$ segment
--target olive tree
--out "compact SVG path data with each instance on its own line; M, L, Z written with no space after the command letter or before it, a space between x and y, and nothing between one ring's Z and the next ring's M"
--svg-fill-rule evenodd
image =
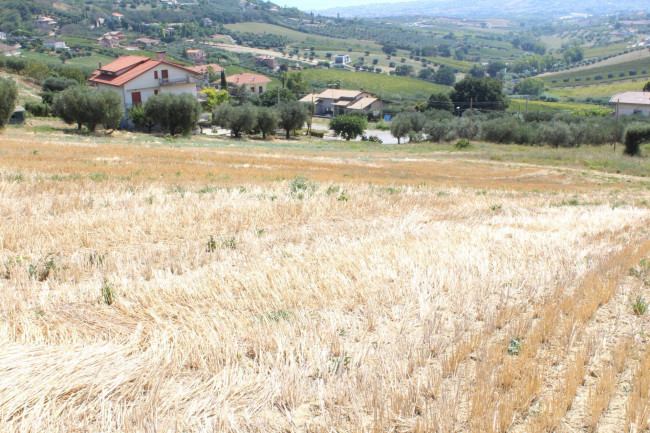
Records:
M266 138L267 134L273 134L277 128L280 119L278 114L275 110L266 107L262 107L257 110L257 125L258 129L262 132L263 138Z
M4 79L0 78L0 128L4 127L11 117L14 111L18 95L18 90L14 81L10 78L6 78Z
M290 138L291 131L302 127L309 118L309 112L306 105L300 102L290 102L286 103L282 103L277 106L280 117L279 126L286 131L286 139Z
M228 104L222 104L215 109L212 114L212 124L230 129L232 138L240 138L243 133L249 133L253 131L257 125L257 114L256 107L249 103L239 106L232 106Z
M162 93L148 98L144 106L146 115L154 122L170 132L174 136L177 132L186 135L196 128L201 114L201 108L200 104L195 97L188 93L175 94L169 93Z
M53 114L58 117L62 118L67 124L76 124L79 130L83 125L87 126L90 131L94 131L98 125L103 125L106 129L116 128L119 124L124 112L121 100L118 94L109 90L97 90L76 86L66 89L55 96L53 103Z
M411 121L407 115L399 114L393 118L390 124L390 131L393 136L398 139L398 144L401 144L401 139L407 136L412 130L412 125Z

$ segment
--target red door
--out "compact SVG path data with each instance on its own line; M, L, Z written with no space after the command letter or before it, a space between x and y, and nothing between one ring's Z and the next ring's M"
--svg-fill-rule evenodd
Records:
M134 92L131 94L132 98L132 105L134 106L139 105L142 103L141 94L140 92Z

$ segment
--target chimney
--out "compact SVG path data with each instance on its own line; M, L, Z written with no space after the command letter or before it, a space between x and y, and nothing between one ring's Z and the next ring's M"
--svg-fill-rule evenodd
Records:
M156 59L159 61L166 61L166 52L164 51L158 51L156 54Z
M98 64L98 69L101 70L102 68L102 64L101 60Z

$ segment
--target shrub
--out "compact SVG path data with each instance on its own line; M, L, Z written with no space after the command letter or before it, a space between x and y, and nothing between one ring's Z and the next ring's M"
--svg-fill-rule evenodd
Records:
M301 175L296 175L290 184L290 196L293 198L302 199L307 196L311 196L315 192L317 188L317 184L315 182L308 180L305 176Z
M457 149L466 149L471 147L471 146L470 142L466 139L460 139L455 143L454 147Z
M367 127L367 121L365 117L350 115L342 115L334 118L330 121L329 128L333 130L338 135L340 135L348 141L364 134Z
M484 140L496 143L512 143L515 139L518 120L511 118L509 119L495 119L484 122L481 126L481 133Z
M445 141L447 136L453 128L449 122L442 120L431 120L425 124L424 130L427 135L429 140L435 142Z
M644 142L650 139L650 126L642 124L633 124L628 127L625 131L625 154L632 156L639 156L641 153L640 149L640 145Z
M249 103L235 107L228 104L224 104L217 107L212 114L212 123L219 126L230 129L232 138L240 138L243 133L251 133L257 125L257 112L254 106Z
M10 78L0 78L0 128L2 128L9 120L14 112L18 96L18 90L14 81Z
M630 302L632 310L634 314L640 316L645 314L648 309L649 303L645 301L644 296L640 295L635 299Z
M28 112L34 116L39 117L48 117L50 114L50 107L48 104L40 102L29 102L25 104L25 108Z
M178 94L166 93L162 93L155 96L149 97L144 105L146 114L154 122L161 125L162 128L169 130L172 136L179 132L184 135L188 135L197 126L201 113L200 103L191 94L185 93Z
M548 144L554 147L561 147L559 146L567 147L572 145L572 133L567 123L554 121L553 123L543 124L538 130L536 140L540 143Z

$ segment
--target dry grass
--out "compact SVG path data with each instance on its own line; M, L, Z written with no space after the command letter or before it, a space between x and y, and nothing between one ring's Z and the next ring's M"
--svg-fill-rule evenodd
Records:
M592 408L577 427L596 431L621 378L629 370L633 391L627 395L627 418L615 426L639 433L647 422L647 356L638 340L649 316L636 316L630 311L624 286L647 297L647 287L628 271L650 254L648 206L633 204L650 199L650 193L639 180L623 176L603 187L598 174L512 164L441 160L430 157L232 148L174 148L137 142L137 137L98 140L55 136L43 140L17 133L1 138L0 166L0 431L50 432L91 431L439 431L552 431L566 423L590 368L597 372L591 397L578 405ZM602 313L622 299L629 339L602 346L590 329L610 329L617 320ZM291 193L291 178L300 173L318 185L302 199ZM347 201L326 191L333 186L346 191ZM514 338L522 343L516 352L511 346Z

